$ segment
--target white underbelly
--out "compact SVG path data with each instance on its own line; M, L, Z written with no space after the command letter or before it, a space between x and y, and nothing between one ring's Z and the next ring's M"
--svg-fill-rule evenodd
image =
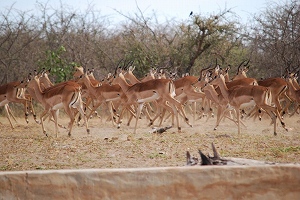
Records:
M112 101L116 101L121 99L119 95L118 97L106 99L105 101L107 102Z
M4 106L4 105L9 103L10 102L6 99L4 99L4 100L0 102L0 106Z
M244 103L240 105L240 109L245 109L246 108L255 106L256 104L254 100L252 100L246 103Z
M56 110L64 108L63 107L63 103L61 103L63 102L59 103L53 106L52 109L52 110Z
M152 96L146 98L140 99L137 100L137 103L150 102L151 102L158 99L159 97L159 93L158 95L155 91Z

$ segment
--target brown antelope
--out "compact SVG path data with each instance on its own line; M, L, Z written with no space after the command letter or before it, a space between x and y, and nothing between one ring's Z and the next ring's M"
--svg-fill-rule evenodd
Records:
M46 88L43 92L40 86L40 82L39 77L35 76L33 78L29 77L30 79L27 87L33 89L38 100L44 107L44 112L40 115L40 119L42 126L43 133L47 136L47 134L44 125L44 116L49 112L51 112L54 118L55 122L55 129L56 137L58 137L58 119L59 109L63 108L70 119L69 127L69 131L68 135L71 136L72 129L75 118L75 113L73 109L76 109L83 117L85 122L86 128L87 133L89 133L88 125L85 114L83 110L81 95L81 86L76 83L77 82L71 81L63 82L48 88Z
M192 103L193 105L193 110L192 108L193 116L193 122L195 121L196 111L196 102L201 102L203 108L204 106L205 98L206 98L205 94L200 90L196 90L195 86L194 88L194 83L196 83L198 79L198 77L194 76L186 76L182 77L173 81L175 86L175 92L176 94L175 99L177 99L181 104Z
M173 81L175 88L175 95L176 93L175 99L176 99L182 104L184 104L189 101L194 102L202 100L205 98L205 94L201 91L197 92L196 93L195 88L191 85L196 82L198 78L193 76L186 76L179 79L177 79ZM137 83L144 82L155 79L153 71L154 70L150 70L149 75L145 76L147 77L143 79L143 81L138 80L133 73L133 70L136 68L132 66L129 66L128 71L124 74L124 78L129 81L129 83L135 84ZM160 112L152 119L149 125L152 125L159 116L161 117L161 122L160 120L159 127L162 123L163 117L166 111L165 108L162 112L162 116L160 116ZM153 110L149 104L146 104L149 110ZM192 111L196 111L196 107L195 109ZM195 117L195 112L194 114L194 119Z
M141 111L145 103L148 102L157 101L159 105L164 106L164 108L171 112L176 118L178 131L181 132L181 130L177 108L185 118L185 120L188 124L188 120L183 109L183 105L174 98L175 94L175 89L174 84L171 80L165 79L156 79L148 81L141 83L137 83L133 85L129 85L126 81L124 75L120 72L118 82L122 88L128 98L127 104L132 105L137 105L136 117L136 121L134 131L136 134L137 123L141 113ZM125 109L123 107L120 117L121 118Z
M86 72L86 73L80 76L80 80L84 81L83 82L90 94L96 98L98 103L94 107L94 108L92 112L99 107L102 103L106 102L110 103L113 102L117 102L117 104L125 105L127 101L127 97L123 91L119 84L112 84L114 85L106 84L102 84L99 86L95 87L91 82L89 76L88 77L89 72ZM114 114L111 105L108 105L111 115L112 121L114 124ZM120 127L120 123L118 123L118 128Z
M135 70L135 66L133 66L129 64L131 64L133 63L131 61L130 63L126 66L119 70L119 73L122 73L126 81L129 85L135 85L133 84L144 82L155 79L154 73L151 69L148 75L141 80L139 80L133 73L134 68ZM143 108L147 118L148 118L150 122L149 126L151 126L154 122L156 118L158 118L158 114L154 117L154 121L151 118L149 112L150 110L153 114L155 112L153 108L150 104L150 102L147 102ZM131 114L131 115L127 123L128 127L134 115ZM127 67L129 68L126 71L124 69L128 68ZM115 81L119 78L116 78L114 82L117 82Z
M295 114L295 113L299 107L300 103L300 89L297 89L295 86L295 81L294 83L293 78L294 77L290 76L286 78L287 83L289 88L289 92L290 96L292 99L296 104L294 112L291 115L291 116Z
M217 130L217 128L219 125L222 119L225 117L230 120L234 122L237 126L237 122L231 112L232 110L233 109L229 106L228 105L229 102L224 98L220 91L217 92L214 86L209 83L206 83L202 89L205 94L207 97L209 99L217 105L217 117L216 124L214 128L214 130ZM234 112L234 113L236 117L235 109ZM245 126L242 122L241 120L242 125Z
M244 78L247 78L247 74L246 74L249 69L248 63L249 65L250 60L247 61L247 63L245 63L246 61L245 59L242 63L241 62L239 66L238 66L236 75L231 79L234 80L240 79ZM241 67L244 63L244 67L242 69Z
M233 119L224 115L229 111L229 107L227 106L229 102L223 96L221 92L219 87L216 88L211 85L208 83L207 83L200 89L202 89L208 99L209 99L217 105L217 119L216 124L214 130L216 130L219 125L221 120L224 116L233 121ZM225 83L227 88L230 89L231 89L237 86L257 85L257 83L255 79L249 78L246 78L242 79L232 81L226 82ZM225 81L225 77L224 75L224 79Z
M87 109L90 110L90 114L88 116L89 119L93 113L98 117L100 118L100 117L95 109L99 108L94 106L100 103L98 101L97 103L97 98L90 93L85 84L81 83L80 83L82 87L82 98L85 99L84 105L85 112ZM105 82L101 83L100 81L96 80L93 74L94 69L90 70L89 71L88 76L91 84L95 87L99 86ZM74 67L74 71L73 76L77 81L84 73L84 68L81 66L77 67ZM114 112L116 112L114 108L112 108ZM90 107L91 104L93 108ZM79 119L80 121L80 118Z
M82 78L84 78L85 71L84 73L84 68L80 66L81 67L77 67L73 68L75 69L73 76L78 83L82 85L83 94L83 98L87 99L86 100L85 105L85 111L87 108L91 111L90 112L88 116L89 119L94 112L99 118L97 111L96 111L99 106L101 106L104 101L99 99L99 98L94 91L95 90L91 90L91 88L101 87L102 88L106 86L111 86L111 83L108 83L104 81L102 82L96 80L93 74L93 68L92 70L88 70L86 71L86 75L88 79L90 87L89 89L87 86L88 85L84 83L82 79ZM112 101L107 101L108 105L108 108L111 113L112 110L113 114L113 118L111 114L112 119L115 119L115 116L118 116L116 109L117 111L117 107L114 105L120 103L115 100L113 104ZM89 107L90 104L92 104L92 108Z
M288 85L286 81L284 79L277 77L275 78L269 78L261 80L258 81L258 85L266 87L270 89L272 96L272 103L274 103L278 110L281 114L285 114L285 110L283 110L281 105L280 102L281 98L284 98L290 105L291 100L287 95L286 93L288 89Z
M28 117L27 104L30 100L25 97L24 88L25 88L27 83L22 81L17 81L15 82L11 82L0 86L0 106L4 106L6 113L6 115L9 121L12 128L14 128L13 123L12 125L11 116L16 122L16 120L11 111L9 105L10 102L16 103L20 103L24 105L24 109L25 117L26 122L28 123Z
M230 89L227 88L224 77L221 73L217 78L213 79L210 83L219 87L223 96L235 110L237 114L238 132L240 135L240 109L244 106L255 105L260 108L266 111L271 118L273 122L274 126L274 135L277 135L276 128L276 118L278 117L281 122L281 124L285 129L285 125L282 120L277 108L272 106L268 103L270 99L271 94L269 89L265 87L256 85L242 86L237 86Z

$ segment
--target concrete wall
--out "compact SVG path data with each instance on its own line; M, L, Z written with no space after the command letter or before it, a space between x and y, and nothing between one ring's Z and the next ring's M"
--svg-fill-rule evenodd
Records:
M204 166L182 167L154 168L114 169L61 170L33 171L9 172L0 172L0 199L123 199L189 199L285 199L300 199L300 165L274 165L272 166Z

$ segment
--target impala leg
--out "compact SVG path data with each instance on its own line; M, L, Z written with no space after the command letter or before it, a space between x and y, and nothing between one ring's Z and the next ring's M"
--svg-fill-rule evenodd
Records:
M282 119L277 108L275 107L274 107L267 105L262 105L261 108L264 109L271 118L274 124L274 133L275 137L277 135L276 126L277 128L276 123L277 125L276 120L278 116L279 121L280 119L281 124L285 130L285 124Z
M240 110L239 109L235 109L237 115L237 119L238 131L239 136L240 134Z
M225 112L228 111L227 108L223 109L222 106L218 106L217 113L217 117L216 124L214 130L217 130L218 125L219 127L220 122L224 116Z
M134 119L132 118L137 116L133 115L130 115L129 120L128 118L127 126L130 126L131 120ZM130 112L128 109L126 110ZM128 107L128 108L132 109L129 107Z
M120 113L120 114L118 122L118 128L120 128L121 121L125 112L125 111L127 107L125 104Z
M282 126L287 132L288 130L285 126L285 124L282 117L279 112L277 108L275 112L278 117L278 119L279 119Z
M72 131L73 125L75 120L75 116L70 107L65 105L64 108L65 111L68 116L69 116L70 120L68 127L68 135L70 138ZM78 109L78 107L74 106L71 107L73 108L77 108L77 109L80 113L81 115L81 113ZM85 116L81 116L85 119L85 124L86 122L86 118ZM82 110L83 112L83 107Z
M179 118L178 112L176 106L175 106L171 104L172 105L170 105L173 111L172 114L173 114L172 118L173 117L175 116L177 124L178 130L178 132L181 132L181 130Z
M122 122L122 120L126 110L129 112L130 116L127 123L127 126L129 126L131 121L133 118L134 117L136 117L134 109L131 105L124 105L122 109L121 110L119 117L119 119L117 123L118 125L118 127L119 129Z
M150 124L149 122L148 126L152 126L156 120L157 119L159 119L157 118L161 116L161 108L157 108L159 109L157 112L157 113L151 121L150 119ZM161 120L162 122L162 117Z
M43 117L49 112L50 108L45 108L45 109L41 115L40 114L40 119L42 127L43 133L44 134L47 136L48 136L45 129L44 125L44 121Z
M146 118L150 121L152 121L151 117L149 113L149 108L150 106L149 103L146 103L146 106L143 107L145 114ZM147 106L148 104L149 106Z
M81 102L80 106L79 104L77 108L76 106L76 111L78 111L84 120L85 126L87 133L88 135L90 132L90 130L88 124L88 120L85 113ZM73 126L73 125L75 118L73 113L71 113L71 123L70 121L72 128ZM71 133L71 128L70 130L70 135ZM73 123L72 121L73 119Z
M139 103L137 108L136 117L136 121L134 129L134 134L136 134L136 131L138 120L140 117L140 116L144 103Z
M39 124L39 121L37 119L36 113L34 108L32 100L31 100L29 104L30 106L30 111L32 114L35 121L35 122Z
M170 105L175 105L177 115L178 115L177 109L179 110L183 117L186 123L191 127L193 126L189 123L189 119L187 117L185 112L183 108L183 105L175 99L169 96L169 97L166 98L167 101L169 101ZM176 118L178 117L176 116L175 116ZM181 131L181 128L180 129Z
M163 119L166 113L166 109L162 109L164 110L158 115L160 116L161 114L161 119L159 125L160 126L161 126ZM172 119L172 126L174 126L174 122ZM171 114L170 113L170 115L171 115Z
M277 118L275 114L273 114L275 113L266 108L264 108L264 109L271 118L274 126L274 135L275 137L277 135L276 126L277 128L276 124L277 126L276 118Z
M177 106L181 106L181 111L183 111L183 108L181 104L175 99L170 96L166 96L166 98L164 99L166 99L164 103L166 104L165 108L171 112L172 116L176 118L177 124L178 132L181 132L180 122L179 120L179 116L177 108ZM172 123L174 122L173 117L172 122ZM186 118L184 119L188 121L188 119ZM169 104L166 103L168 102Z
M23 103L24 108L25 120L27 124L29 123L28 116L29 115L28 110L28 103L25 99L22 103Z
M11 120L9 112L10 108L9 110L9 106L10 105L6 104L4 106L7 116L7 117L12 128L13 130L14 128L14 127L11 121Z
M89 120L93 114L94 114L98 107L100 107L102 103L102 102L103 101L99 102L95 105L93 106L90 112L87 116L87 120Z
M54 119L55 127L55 133L57 139L58 137L58 120L59 110L51 110L52 115Z
M8 109L9 117L10 115L17 124L17 121L11 109L10 108L9 104L8 106Z
M116 119L114 115L112 102L110 101L108 102L106 102L106 104L108 108L110 113L110 117L112 122L113 127L114 126L116 121L115 122Z
M172 115L172 113L168 113L168 115L166 116L164 121L167 121ZM162 116L161 119L162 120L163 120Z

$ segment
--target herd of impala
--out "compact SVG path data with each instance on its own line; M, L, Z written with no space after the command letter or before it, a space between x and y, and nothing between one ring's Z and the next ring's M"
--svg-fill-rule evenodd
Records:
M277 118L286 131L283 115L287 112L291 115L298 112L300 103L300 88L298 82L298 74L290 71L283 77L277 77L258 80L246 76L248 62L244 61L238 67L236 75L230 79L228 72L230 68L222 69L219 65L202 69L199 76L191 76L187 75L180 78L167 77L163 71L150 70L141 81L133 73L134 67L129 63L124 67L117 67L113 75L109 74L106 78L100 81L93 76L93 70L89 70L82 67L74 67L74 79L53 85L48 76L48 71L30 73L26 80L13 82L0 86L0 106L4 106L6 114L12 128L14 128L11 118L15 119L8 103L23 103L25 110L25 119L28 124L28 112L32 113L37 123L41 124L43 132L47 136L43 121L48 117L55 123L56 138L58 134L58 120L59 110L63 108L70 120L68 131L70 136L77 115L84 119L84 123L87 133L89 133L88 120L93 113L103 104L109 109L111 122L119 128L126 112L128 116L128 124L135 118L134 133L136 133L139 118L144 117L149 121L149 126L153 125L156 120L160 120L159 127L165 119L172 116L172 125L176 122L177 130L181 131L180 121L183 120L192 127L186 115L186 107L192 107L193 122L197 114L202 115L207 114L207 121L212 114L215 107L217 116L215 130L224 117L236 123L240 134L240 124L244 125L240 119L245 113L245 109L249 110L247 116L261 117L264 112L269 116L274 127L274 134L276 136ZM40 119L37 121L32 102L34 100L41 104L45 110L40 114ZM200 103L201 107L197 113L196 101Z

